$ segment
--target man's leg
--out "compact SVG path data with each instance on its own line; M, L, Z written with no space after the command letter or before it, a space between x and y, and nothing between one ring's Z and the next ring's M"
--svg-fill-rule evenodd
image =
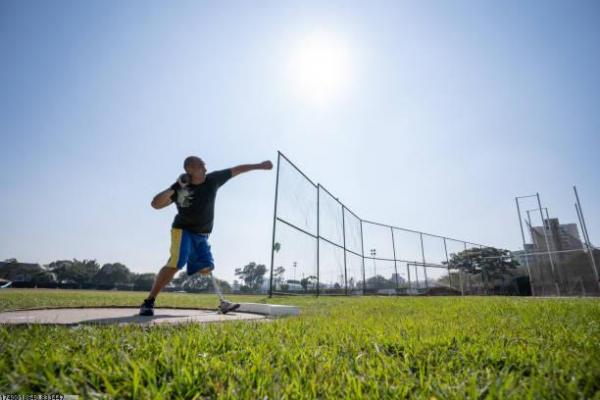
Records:
M161 268L161 269L156 277L152 288L148 297L150 299L155 299L164 286L166 286L171 280L178 270L175 268L165 266Z
M170 256L167 264L163 267L161 269L156 277L149 295L148 299L154 300L164 286L170 282L173 277L182 266L186 264L191 251L192 242L188 232L182 229L172 228L171 231L171 241Z
M144 316L150 316L154 315L154 302L156 297L162 288L171 280L174 275L178 270L172 267L164 266L159 272L159 273L155 279L153 286L148 297L145 299L140 307L139 315Z
M154 302L156 297L165 285L170 282L173 277L180 268L187 263L189 255L191 244L189 236L185 230L173 228L171 230L171 243L170 256L166 266L161 268L155 279L153 286L149 294L140 307L139 315L144 316L150 316L154 315Z

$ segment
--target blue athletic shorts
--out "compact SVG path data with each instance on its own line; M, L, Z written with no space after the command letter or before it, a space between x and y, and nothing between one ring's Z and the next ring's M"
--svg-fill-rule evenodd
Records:
M208 234L202 234L183 229L171 228L171 240L170 257L166 265L171 268L182 269L187 263L187 274L190 275L202 270L207 270L212 271L214 268L214 260L211 251L211 247L208 241Z

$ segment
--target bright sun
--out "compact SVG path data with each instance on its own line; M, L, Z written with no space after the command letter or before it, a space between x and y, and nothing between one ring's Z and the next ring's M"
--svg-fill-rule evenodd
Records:
M319 105L324 105L342 96L347 89L352 77L352 68L351 55L347 44L339 38L329 33L321 32L304 37L294 49L290 60L289 71L294 91L301 97L310 102Z

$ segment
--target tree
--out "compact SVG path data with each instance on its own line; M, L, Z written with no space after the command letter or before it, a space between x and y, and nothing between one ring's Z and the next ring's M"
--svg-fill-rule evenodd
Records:
M390 281L394 283L395 286L396 284L397 281L398 283L398 285L402 285L405 281L405 280L401 275L394 272L391 276Z
M305 291L307 291L309 286L311 286L311 288L313 288L317 281L317 277L312 275L309 276L300 280L300 284L304 290Z
M100 267L96 260L81 260L73 259L72 261L68 260L62 260L51 262L48 266L51 272L55 273L57 278L58 282L73 282L80 285L87 283L91 283L94 277L100 269Z
M44 272L44 269L38 264L32 264L13 262L8 262L0 265L0 278L12 281L19 281L26 282L31 281L33 277L39 273Z
M31 282L36 283L34 284L45 283L52 283L56 282L56 279L54 274L48 271L44 270L37 273L31 277Z
M230 293L232 292L232 288L230 284L227 281L219 279L215 277L215 280L219 286L222 292L226 293ZM210 287L212 287L212 281Z
M59 283L68 283L72 281L74 282L74 279L72 279L71 269L74 261L68 260L57 260L52 262L47 265L48 270L52 271L55 275Z
M255 262L251 262L242 269L238 268L235 271L235 275L240 277L240 279L244 281L246 288L255 291L259 290L264 280L264 276L266 272L266 266L262 264L256 264Z
M134 287L133 285L134 290L150 291L152 287L156 276L156 273L144 273L140 274L133 274L133 281Z
M366 281L367 287L371 288L384 289L392 289L396 287L396 282L391 280L389 280L384 277L380 275L376 275L376 276L369 277Z
M443 275L436 279L432 282L434 286L442 286L449 287L456 286L460 280L460 274L457 272L450 272L450 273Z
M53 261L46 265L46 268L49 270L54 271L58 269L66 267L70 267L73 263L73 261L69 260L55 260L57 261Z
M100 269L95 275L93 279L94 283L98 285L113 287L118 284L126 284L130 282L132 275L128 268L124 264L118 263L108 263L103 265Z
M508 250L491 247L483 248L471 248L455 254L451 254L449 262L442 262L452 269L456 269L468 274L475 275L481 275L484 286L487 292L490 281L498 278L504 281L506 277L511 275L510 271L516 269L519 264L516 260L512 260L512 253Z

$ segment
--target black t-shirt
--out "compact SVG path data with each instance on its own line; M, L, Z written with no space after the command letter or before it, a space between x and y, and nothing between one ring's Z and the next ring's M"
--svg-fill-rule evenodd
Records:
M200 184L188 184L184 189L176 190L176 183L170 187L176 192L171 196L171 200L175 202L177 207L178 213L175 217L172 224L172 228L186 229L198 233L211 233L213 226L215 199L218 188L231 178L231 169L225 169L207 174L204 182Z

